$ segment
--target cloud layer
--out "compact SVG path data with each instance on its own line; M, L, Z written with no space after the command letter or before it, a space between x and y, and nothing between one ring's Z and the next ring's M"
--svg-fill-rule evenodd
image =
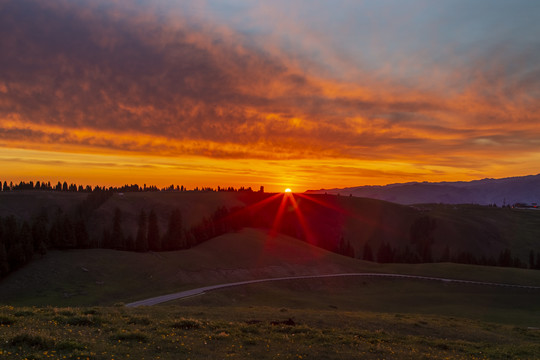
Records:
M362 50L354 42L330 45L340 33L347 42L356 25L354 18L347 18L338 31L319 38L312 25L297 23L297 15L282 16L276 7L246 9L252 24L260 18L262 31L248 25L246 30L210 15L203 19L159 1L145 3L85 1L0 0L0 147L68 152L135 154L172 157L199 156L213 159L296 160L331 160L342 163L363 162L403 163L411 167L438 167L473 174L496 164L501 167L530 161L540 153L540 48L536 39L516 42L503 37L475 46L459 42L455 35L437 47L416 44L381 44L374 40L390 40L399 27L384 23L376 26L377 35L357 34ZM405 13L398 23L418 31L454 30L455 24L434 24L415 14L416 27L412 27ZM362 51L383 54L403 54L378 65L381 56L355 57ZM283 41L284 31L295 36L288 44ZM305 4L295 6L295 15L306 9ZM396 8L384 16L395 16ZM378 171L374 165L365 171Z

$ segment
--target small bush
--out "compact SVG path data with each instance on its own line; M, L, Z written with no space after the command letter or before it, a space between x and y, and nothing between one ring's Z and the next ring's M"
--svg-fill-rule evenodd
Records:
M147 326L151 324L151 320L147 318L143 317L133 317L128 320L128 324L138 325L142 325Z
M58 314L64 316L75 316L75 312L68 310L61 310L63 311L59 311Z
M148 336L142 333L138 332L121 332L111 336L111 340L116 341L130 341L143 342L147 342L148 340Z
M200 328L202 324L201 323L200 321L192 319L183 319L173 323L172 327L174 328L187 330L196 329Z
M40 336L35 336L27 334L20 334L11 339L8 343L12 346L23 347L25 346L40 350L46 350L54 348L54 340Z
M99 314L99 311L95 309L88 309L83 312L84 315L95 315Z
M67 351L72 352L78 350L84 350L85 346L82 344L74 340L68 340L70 339L59 342L54 348L58 351Z
M99 317L91 316L74 316L72 317L62 318L58 318L57 320L58 322L74 326L99 326L102 322L100 318Z
M18 317L22 317L33 316L34 314L34 312L29 310L21 310L14 313L14 316Z
M11 325L15 323L15 319L12 318L7 316L0 316L0 326L3 325Z

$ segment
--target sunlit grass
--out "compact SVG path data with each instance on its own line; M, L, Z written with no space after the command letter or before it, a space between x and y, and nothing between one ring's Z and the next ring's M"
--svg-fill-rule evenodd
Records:
M0 357L8 359L184 359L232 358L241 359L307 359L311 358L342 359L356 358L369 359L391 358L408 359L488 359L533 358L540 353L540 334L538 330L445 317L422 315L341 311L336 309L314 310L262 307L223 308L217 307L190 307L170 306L130 309L122 307L67 308L40 307L36 308L16 308L5 306L0 308L0 316L11 321L0 325ZM99 321L81 322L82 318L99 319Z

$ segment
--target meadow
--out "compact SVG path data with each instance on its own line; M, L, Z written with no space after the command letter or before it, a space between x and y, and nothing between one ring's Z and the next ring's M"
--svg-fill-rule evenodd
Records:
M539 270L445 263L407 264L380 264L344 256L282 234L270 234L264 229L248 228L218 236L186 250L140 253L107 249L51 250L0 280L0 359L206 359L211 358L274 359L536 359L540 353L540 290L436 281L366 277L296 280L254 284L223 289L151 307L127 308L126 303L160 295L211 285L263 278L360 272L415 275L518 285L540 286ZM535 214L463 205L461 216L458 210L440 205L417 209L364 199L341 197L333 200L355 215L344 222L346 236L357 233L363 241L377 234L390 235L404 226L400 219L428 211L442 225L468 221L469 230L496 226L510 237L514 220L524 221L522 251L532 245L537 220ZM137 194L113 197L95 212L90 222L111 217L112 209L120 206L126 216L126 228L133 228L138 208L150 202L164 213L188 198L184 207L202 201L185 218L186 223L193 223L206 212L221 204L237 205L239 200L232 194ZM11 200L18 217L29 216L24 206L17 207L14 196ZM77 205L67 196L59 198L68 206ZM394 222L394 228L382 226L378 219ZM454 234L450 230L461 226L447 226L449 240ZM48 203L45 195L38 203ZM493 212L491 217L483 217L488 212ZM370 218L360 216L372 212Z
M535 359L540 353L540 331L536 329L441 316L395 313L380 313L361 311L348 311L331 308L325 310L258 306L223 307L203 306L159 306L150 308L100 307L16 307L2 306L0 310L0 356L7 359L222 359L230 358L245 359L455 359Z

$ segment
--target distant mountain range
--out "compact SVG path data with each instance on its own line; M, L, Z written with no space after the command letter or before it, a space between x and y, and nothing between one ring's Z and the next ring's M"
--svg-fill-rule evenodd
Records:
M315 194L320 193L337 194L349 196L349 195L383 200L405 205L428 203L464 204L470 203L484 205L495 204L499 206L506 204L525 203L540 203L540 174L527 176L496 179L485 179L466 182L441 182L437 183L423 182L400 183L381 186L364 186L334 189L309 190L305 193Z

